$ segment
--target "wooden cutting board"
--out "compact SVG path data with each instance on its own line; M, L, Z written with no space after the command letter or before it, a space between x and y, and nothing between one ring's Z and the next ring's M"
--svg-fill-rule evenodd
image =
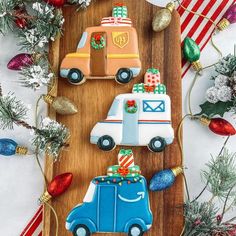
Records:
M63 172L72 172L74 176L73 183L69 190L63 195L52 202L56 210L59 217L59 236L72 235L65 228L65 221L68 213L74 206L82 201L89 185L90 181L96 176L102 175L106 174L107 167L116 164L119 147L110 152L105 152L100 150L89 142L90 132L96 122L105 119L109 108L115 96L119 94L131 92L134 83L139 83L143 82L143 76L147 68L154 67L159 68L163 82L167 87L167 92L170 96L172 101L172 119L175 132L181 119L182 110L181 106L182 102L181 93L181 61L180 38L180 19L178 13L174 12L171 24L166 30L160 33L156 33L152 31L151 26L152 19L158 8L148 3L144 0L135 1L133 0L122 1L127 5L129 12L129 17L131 18L138 33L140 53L142 62L142 70L140 76L127 85L119 85L113 80L89 80L84 84L80 86L74 86L68 83L66 79L59 78L57 92L58 96L66 96L73 100L78 106L79 110L78 114L71 116L63 116L57 115L57 120L65 125L71 130L70 147L62 153L61 160L54 164L48 157L46 163L46 172L48 179ZM50 60L56 72L62 60L67 53L74 52L82 34L86 27L99 25L102 17L111 15L113 4L117 2L112 0L96 0L87 10L76 12L76 7L70 6L64 7L63 12L66 20L64 35L61 39L52 44L50 48ZM149 236L175 236L179 235L182 229L183 221L181 204L183 203L183 187L182 178L179 177L172 188L162 192L150 193L151 208L153 213L154 219L153 226L149 232L144 235ZM149 181L153 174L161 169L174 167L181 164L181 157L176 138L174 143L166 148L165 152L159 154L150 152L146 147L133 147L135 163L141 167L142 173ZM55 236L55 221L52 213L46 207L44 221L44 236ZM49 115L54 119L55 113L49 109ZM107 233L102 235L110 236L114 234Z

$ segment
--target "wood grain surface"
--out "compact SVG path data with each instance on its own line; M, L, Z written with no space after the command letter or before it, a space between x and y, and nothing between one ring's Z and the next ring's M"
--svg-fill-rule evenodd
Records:
M58 174L65 172L72 172L74 176L73 183L69 190L63 195L52 202L59 216L59 236L71 235L65 228L65 221L68 213L74 206L82 201L91 180L96 176L102 175L106 174L107 167L111 165L117 164L117 155L120 148L118 147L114 150L110 152L105 152L100 150L89 142L90 132L96 122L106 118L107 113L115 96L122 93L131 92L134 83L138 83L143 82L143 76L147 68L156 67L160 69L161 77L163 82L167 87L167 92L170 96L172 101L172 120L175 132L181 119L182 110L181 106L182 102L181 93L181 61L180 38L180 22L179 15L174 11L171 24L166 30L160 33L156 33L152 31L151 26L152 19L158 8L148 3L144 0L128 0L122 1L127 5L129 12L129 17L131 18L138 33L140 53L142 62L142 70L140 76L127 85L119 85L113 80L89 80L84 84L80 86L74 86L68 83L66 79L59 78L58 85L58 96L66 96L75 101L78 106L79 110L78 114L71 116L63 116L57 115L57 120L71 129L70 147L62 153L61 160L53 165L50 159L47 157L46 166L46 172L48 179ZM63 12L66 20L65 27L64 36L50 47L50 59L55 70L58 70L58 65L66 54L71 52L75 52L77 44L82 34L86 27L91 26L99 25L102 17L111 15L112 6L117 1L109 0L96 0L87 10L76 12L75 7L70 6L64 7ZM162 192L150 193L151 208L153 213L154 219L153 226L149 232L144 235L149 236L178 236L182 229L183 221L181 204L183 203L183 187L182 178L179 177L172 188ZM181 164L181 157L176 138L174 143L166 148L165 152L159 154L150 152L146 147L133 147L135 163L141 167L142 173L149 181L153 174L161 169L174 167ZM44 216L44 236L55 236L55 221L53 215L46 207ZM98 234L109 236L114 234ZM51 110L50 115L55 115Z

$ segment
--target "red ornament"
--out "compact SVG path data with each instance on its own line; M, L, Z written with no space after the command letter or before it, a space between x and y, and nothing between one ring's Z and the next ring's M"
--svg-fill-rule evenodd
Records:
M23 29L25 29L28 25L28 23L26 19L24 18L16 18L15 21L14 21L18 28Z
M236 131L234 127L227 121L221 118L214 118L210 119L204 116L200 118L200 122L205 125L208 126L211 131L216 134L224 136L231 136L236 134Z
M72 173L65 173L60 175L59 175L54 178L50 183L47 188L48 193L53 197L56 197L62 194L68 189L71 184L73 176Z
M66 0L43 0L50 5L55 6L53 7L59 8L64 6L66 2Z
M71 173L63 173L65 174L58 175L50 182L47 188L47 191L39 198L39 202L42 203L49 201L52 197L54 198L59 196L65 192L69 187L71 184L73 178L73 174Z
M7 65L7 68L11 70L21 70L23 66L24 67L29 66L33 64L33 58L31 54L21 53L22 54L18 54L11 59Z
M221 118L212 118L209 125L209 129L216 134L224 136L231 136L236 134L236 131L234 127L227 121Z

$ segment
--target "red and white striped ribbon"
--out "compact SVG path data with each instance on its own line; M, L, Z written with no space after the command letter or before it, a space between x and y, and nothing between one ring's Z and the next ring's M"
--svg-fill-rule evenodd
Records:
M32 219L28 224L20 235L21 236L42 236L43 219L43 206L40 206L36 213Z
M182 43L186 36L190 37L195 40L198 45L199 45L201 50L205 47L210 38L214 28L213 24L209 21L200 16L197 16L184 10L180 5L177 9L181 17L181 34ZM192 0L183 0L182 5L188 9L201 14L205 15L211 19L215 22L218 23L229 6L236 2L236 0L196 0L198 1ZM42 236L42 225L43 207L41 206L38 210L33 218L26 227L20 236ZM189 63L183 60L182 67L182 77L184 76L190 67Z
M180 5L177 9L181 17L181 34L182 44L185 37L191 37L199 46L201 50L204 48L210 39L212 34L214 30L214 25L209 20L205 19L201 16L198 16L188 12L182 8ZM183 0L182 5L189 10L199 13L206 16L212 20L216 23L218 23L226 11L236 0L200 0L196 1L190 0ZM190 67L189 63L184 60L182 62L182 76L183 78Z

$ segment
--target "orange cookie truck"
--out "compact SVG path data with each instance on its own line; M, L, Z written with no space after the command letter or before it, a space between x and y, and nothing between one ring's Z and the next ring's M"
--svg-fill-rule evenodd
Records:
M136 29L132 27L132 23L130 19L126 17L127 11L120 11L119 8L125 9L127 7L116 6L113 10L113 17L107 17L102 19L101 26L87 28L83 34L75 53L71 53L66 55L62 62L60 72L61 77L68 78L70 83L78 85L84 83L88 79L111 79L115 78L118 83L125 84L129 82L140 73L141 67L138 45L138 39Z

